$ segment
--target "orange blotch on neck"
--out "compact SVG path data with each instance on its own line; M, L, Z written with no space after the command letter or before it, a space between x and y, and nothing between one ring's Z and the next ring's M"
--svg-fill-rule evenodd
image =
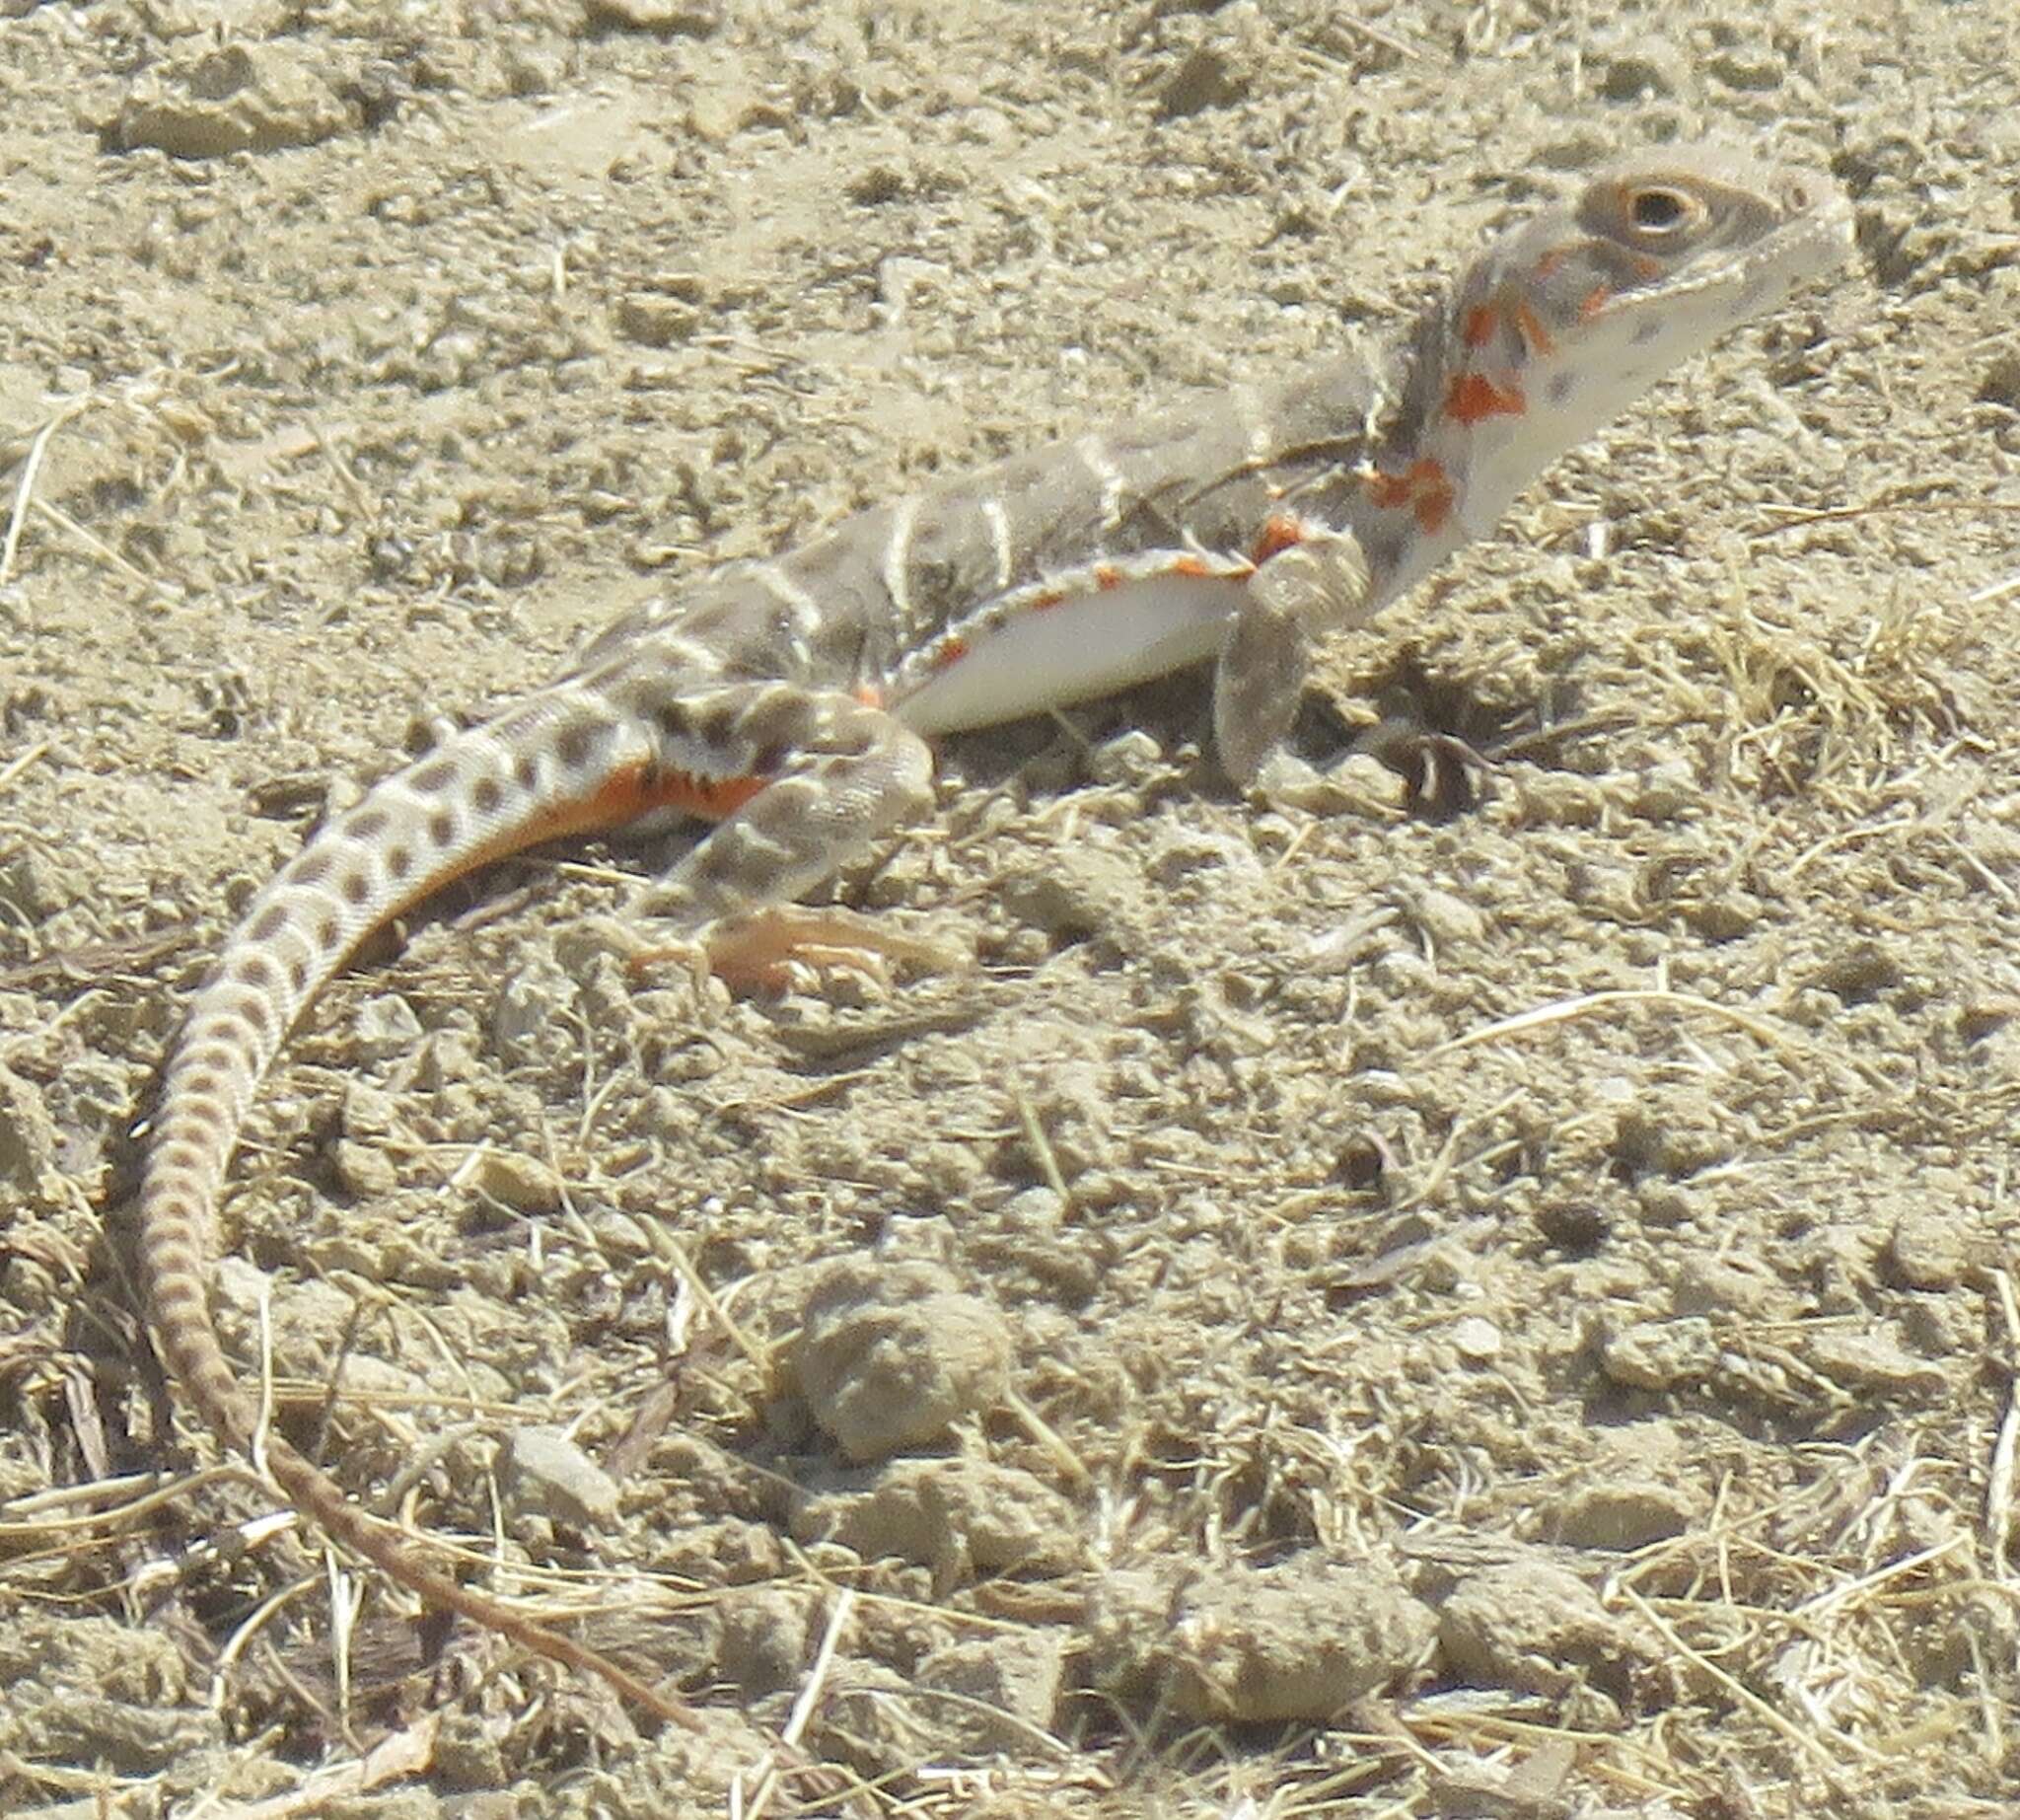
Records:
M1524 303L1517 306L1514 312L1515 324L1529 353L1533 356L1547 356L1554 351L1554 342L1546 326L1531 305Z
M1448 391L1445 407L1447 415L1460 424L1469 427L1495 415L1522 415L1527 409L1526 397L1517 386L1499 386L1479 372L1467 372L1456 377Z
M1476 305L1466 312L1461 325L1461 336L1466 345L1478 348L1491 340L1500 324L1500 311L1492 304Z
M1370 498L1385 509L1408 509L1424 535L1436 535L1449 521L1457 494L1444 466L1433 458L1420 458L1400 474L1377 473L1366 482Z
M1590 292L1582 301L1579 307L1580 321L1589 323L1605 312L1615 294L1613 287L1600 285Z

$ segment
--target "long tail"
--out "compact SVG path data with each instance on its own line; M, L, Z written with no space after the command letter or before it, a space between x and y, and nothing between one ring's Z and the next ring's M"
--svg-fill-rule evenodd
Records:
M259 894L196 993L166 1075L141 1191L137 1260L160 1357L203 1420L227 1446L250 1453L257 1413L221 1349L207 1296L217 1202L254 1092L297 1018L369 931L463 873L547 837L611 821L608 786L639 762L625 721L585 692L558 688L449 744L381 783L307 845ZM325 1531L421 1599L606 1682L646 1713L686 1726L698 1723L688 1710L593 1650L442 1574L392 1528L351 1504L330 1478L275 1433L263 1445L270 1475L291 1502Z

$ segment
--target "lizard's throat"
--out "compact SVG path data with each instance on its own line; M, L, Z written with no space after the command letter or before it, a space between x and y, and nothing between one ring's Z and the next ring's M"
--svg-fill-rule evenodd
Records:
M1661 368L1651 359L1645 370L1629 361L1603 375L1580 372L1563 361L1534 360L1518 368L1459 370L1445 384L1446 404L1425 425L1417 450L1444 471L1451 493L1451 536L1444 549L1490 535L1516 499L1564 453L1593 437L1655 380Z

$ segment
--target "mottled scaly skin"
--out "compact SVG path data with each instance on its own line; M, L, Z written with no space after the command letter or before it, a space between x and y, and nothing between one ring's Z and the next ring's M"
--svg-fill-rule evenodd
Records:
M384 781L323 831L262 890L195 995L167 1070L141 1195L139 1257L149 1315L167 1371L228 1448L252 1449L256 1408L219 1347L207 1302L216 1203L254 1091L300 1013L367 932L461 874L535 842L673 808L719 823L654 892L652 908L704 934L723 917L796 898L931 801L927 734L1002 719L1211 657L1216 661L1216 737L1231 773L1249 776L1291 720L1314 642L1380 610L1467 539L1483 532L1555 455L1602 424L1675 364L1846 255L1850 210L1827 180L1701 149L1633 157L1591 178L1572 205L1550 211L1490 246L1379 373L1344 361L1046 448L847 521L781 559L728 569L613 623L556 681ZM441 1574L276 1434L264 1436L263 1461L292 1504L422 1598L607 1679L648 1712L679 1719L685 1710L582 1645Z

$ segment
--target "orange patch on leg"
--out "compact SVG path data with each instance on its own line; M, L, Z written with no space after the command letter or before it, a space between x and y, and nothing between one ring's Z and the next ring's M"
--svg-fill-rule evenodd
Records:
M517 830L499 851L512 851L554 838L616 828L658 810L672 808L701 820L724 820L765 787L765 779L748 775L709 777L638 763L612 773L594 791L573 801L553 806Z
M1252 559L1259 566L1275 555L1306 541L1307 533L1303 522L1295 514L1275 513L1265 520L1258 535L1251 553Z
M553 805L504 829L479 845L453 855L444 864L412 879L410 889L386 908L386 920L402 912L456 879L546 841L617 828L657 810L672 808L702 820L719 821L734 813L766 786L768 779L747 775L714 778L657 767L641 761L610 774L594 790L569 801Z

